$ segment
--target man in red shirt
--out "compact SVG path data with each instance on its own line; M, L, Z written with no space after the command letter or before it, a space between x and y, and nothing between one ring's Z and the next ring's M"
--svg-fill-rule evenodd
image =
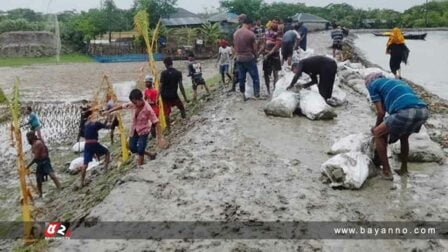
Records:
M279 24L279 19L273 19L271 27L266 31L264 43L260 50L260 54L263 54L263 69L266 87L269 95L270 93L270 76L273 75L273 85L275 90L275 85L278 80L278 73L281 69L282 64L280 58L280 49L282 44L283 32L282 34L283 25Z
M158 90L154 87L153 82L153 77L149 75L148 74L145 78L145 82L146 88L144 92L144 100L148 102L148 103L158 118L159 116L159 110L158 99ZM151 133L152 137L156 137L155 125L154 124L152 128L151 126Z

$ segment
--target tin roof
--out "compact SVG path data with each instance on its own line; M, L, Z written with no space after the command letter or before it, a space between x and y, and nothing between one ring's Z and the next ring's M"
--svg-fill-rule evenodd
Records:
M318 16L313 15L308 13L298 13L292 17L292 19L299 22L310 23L329 23L329 21L325 19Z
M238 23L238 15L233 13L227 13L223 12L225 13L221 13L214 15L208 19L208 21L213 22L221 22L225 21L231 23Z
M197 15L189 11L182 8L176 8L176 12L172 14L167 18L162 18L161 21L165 26L181 26L196 25L203 24L204 20L202 19Z

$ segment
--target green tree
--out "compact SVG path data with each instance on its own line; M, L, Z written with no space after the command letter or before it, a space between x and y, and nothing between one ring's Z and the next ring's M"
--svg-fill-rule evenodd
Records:
M198 31L203 37L205 41L205 44L212 44L216 42L220 37L221 35L220 28L218 23L216 23L212 24L208 22L204 24L198 29Z
M261 18L260 12L265 1L261 0L223 0L219 2L221 6L222 7L233 13L238 14L245 14L252 18L257 19Z
M167 17L176 11L175 6L177 2L177 0L134 0L133 11L134 9L134 14L139 10L144 9L148 12L149 16L149 23L152 28L156 25L160 18Z

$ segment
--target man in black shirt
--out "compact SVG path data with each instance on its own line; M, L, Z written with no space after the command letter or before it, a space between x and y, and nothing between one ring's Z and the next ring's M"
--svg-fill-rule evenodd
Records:
M332 59L328 57L324 56L313 56L302 60L298 63L293 63L292 69L295 75L288 89L292 88L296 83L302 74L303 72L307 74L311 77L311 80L312 81L302 86L305 88L309 87L315 84L319 84L318 85L319 92L329 105L332 105L331 100L333 89L334 82L337 71L337 66L336 62ZM317 77L319 74L319 82Z
M159 93L163 101L164 113L168 130L170 129L170 119L171 107L176 106L180 111L182 118L186 118L186 115L184 106L178 95L177 91L179 87L184 98L185 102L189 102L186 95L182 82L182 73L173 67L173 62L171 58L167 57L164 62L166 69L161 73Z

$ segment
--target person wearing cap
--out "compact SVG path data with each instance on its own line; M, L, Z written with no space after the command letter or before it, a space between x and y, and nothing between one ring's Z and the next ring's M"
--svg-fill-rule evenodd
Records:
M365 81L371 101L375 106L376 113L377 117L375 125L372 129L375 145L375 156L374 160L375 164L382 165L382 175L384 179L393 180L393 178L387 155L387 145L396 142L400 139L401 151L401 168L394 171L401 175L408 173L407 165L409 152L409 136L413 133L418 133L423 125L427 120L429 115L427 104L418 97L411 87L405 82L400 80L385 78L382 73L372 73L367 76Z
M145 77L145 84L146 88L144 92L144 100L149 104L156 115L158 117L159 117L159 113L158 96L159 92L158 91L154 86L153 82L153 78L150 74ZM157 136L155 134L155 127L151 127L151 134L153 137Z
M336 61L328 57L324 56L317 55L319 56L312 56L302 60L298 63L294 63L292 66L292 70L295 74L294 78L288 88L289 89L293 87L301 76L303 72L307 74L311 77L311 82L310 82L302 86L305 88L307 88L315 84L318 84L319 93L325 100L329 105L334 105L334 101L335 100L331 99L332 95L335 78L337 71L337 66ZM318 75L319 77L319 82L318 79Z

